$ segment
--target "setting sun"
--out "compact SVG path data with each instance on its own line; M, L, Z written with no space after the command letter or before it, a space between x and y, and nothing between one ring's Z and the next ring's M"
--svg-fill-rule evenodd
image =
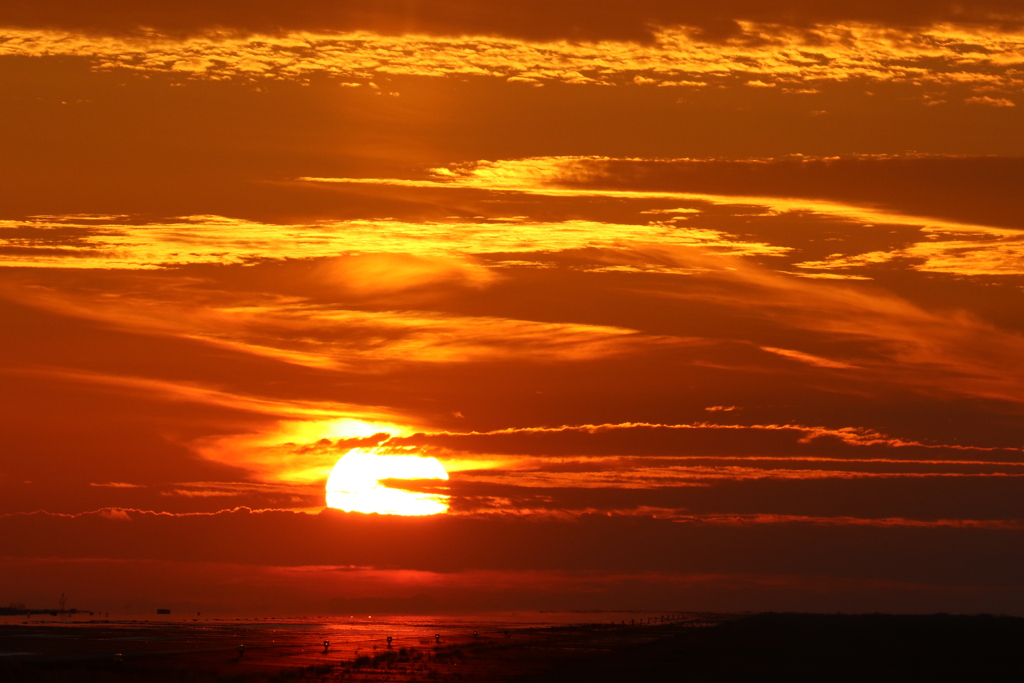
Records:
M326 502L328 507L336 508L349 512L356 512L416 516L432 515L446 512L448 508L448 496L442 494L422 493L387 487L380 482L387 479L406 480L448 480L448 474L437 458L411 455L380 455L370 449L356 448L345 454L333 468L326 485Z

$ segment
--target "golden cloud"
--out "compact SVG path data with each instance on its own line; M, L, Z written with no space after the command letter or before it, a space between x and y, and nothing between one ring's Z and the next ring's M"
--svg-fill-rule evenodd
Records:
M1024 35L981 27L938 25L912 31L861 23L822 25L799 29L778 25L741 22L738 34L721 43L706 43L683 28L660 28L653 43L614 41L584 42L555 41L545 42L483 36L441 37L422 35L389 36L366 32L332 33L296 32L280 35L244 35L219 31L180 39L158 35L106 36L80 32L5 28L0 33L0 56L71 56L91 59L94 69L177 74L192 78L305 80L313 74L329 74L343 81L343 85L368 85L381 76L484 77L531 84L547 83L694 86L727 79L769 89L779 84L804 93L814 89L793 85L859 81L925 84L942 88L965 84L998 88L1003 94L1006 103L1020 90L1019 66L1024 62Z
M43 218L20 221L0 221L0 248L8 247L7 253L0 253L0 266L49 268L152 269L192 264L250 264L266 260L328 258L345 255L392 254L398 255L348 263L349 270L332 269L338 280L355 289L391 286L369 283L359 276L393 272L395 286L405 288L454 278L473 285L486 284L496 278L465 258L474 254L554 252L595 247L619 246L635 242L705 248L728 254L782 255L786 248L739 240L717 230L681 228L666 223L620 224L581 220L557 222L516 222L512 229L506 221L414 223L390 220L322 221L304 225L269 224L215 216L195 216L175 222L147 224L78 222Z
M866 279L863 275L838 274L831 271L870 266L901 259L914 270L961 275L1024 275L1024 230L986 225L904 213L867 205L793 197L734 195L635 189L613 189L603 186L609 178L611 163L643 160L618 160L601 157L565 156L462 163L433 170L434 178L429 180L323 178L304 178L310 182L357 184L390 184L402 187L464 189L554 197L602 197L643 201L678 200L719 207L759 207L765 215L802 214L866 225L889 225L915 228L921 232L921 241L907 247L857 254L834 254L822 260L804 261L793 265L804 270L793 274L803 277L826 279ZM717 233L718 245L707 233L705 246L723 253L780 256L790 250L762 243L748 243L746 248L725 233ZM642 211L652 215L700 212L692 207ZM651 226L671 226L671 230L687 231L676 222L655 222ZM655 163L669 165L690 160L661 160ZM655 243L636 234L638 242ZM690 232L697 239L701 232Z

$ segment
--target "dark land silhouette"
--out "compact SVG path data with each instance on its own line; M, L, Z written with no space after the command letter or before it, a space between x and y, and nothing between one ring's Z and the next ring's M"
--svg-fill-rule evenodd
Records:
M10 625L0 629L0 681L38 683L134 681L268 683L272 681L432 682L580 683L675 681L701 683L777 680L795 682L1024 681L1024 619L1015 617L940 615L842 615L769 613L753 615L677 615L613 623L450 633L441 638L425 632L415 645L390 647L382 633L379 643L355 655L333 650L335 643L273 640L248 626L220 631L216 639L199 639L189 647L158 638L159 628L190 629L188 624L119 626L116 637L101 624L77 627L100 629L88 652L73 652L56 643L52 629L76 627ZM13 656L15 646L36 656ZM244 650L234 642L245 636ZM126 650L112 655L112 646Z

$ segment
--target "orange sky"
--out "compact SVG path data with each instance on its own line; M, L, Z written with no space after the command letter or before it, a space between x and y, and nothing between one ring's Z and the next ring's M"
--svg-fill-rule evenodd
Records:
M50 607L64 591L80 609L148 610L158 604L209 611L324 613L355 599L419 609L601 608L952 611L1024 613L1024 134L1024 15L1018 1L729 0L712 4L663 0L425 1L35 0L0 5L0 599ZM447 514L415 518L325 510L324 486L334 464L350 449L438 458L450 479L382 482L417 495L449 497Z

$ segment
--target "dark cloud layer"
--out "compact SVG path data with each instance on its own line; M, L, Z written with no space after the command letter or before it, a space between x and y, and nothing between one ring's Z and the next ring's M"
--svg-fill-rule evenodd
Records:
M247 2L237 0L130 2L123 0L15 0L0 7L0 24L113 31L133 31L145 26L164 32L190 32L219 28L264 32L295 30L418 32L444 35L487 34L542 40L574 39L585 40L609 39L648 40L656 26L688 25L698 29L701 35L712 40L732 37L740 31L737 21L753 21L803 26L820 22L861 21L901 27L925 25L945 21L994 24L1020 19L1021 5L1014 0L976 0L967 4L949 1L916 0L894 3L881 0L848 0L824 3L813 0L732 0L712 4L671 0L642 0L626 3L615 0L530 0L507 5L486 0L343 0L298 0L286 3L270 0Z
M1024 566L1020 531L898 527L840 527L802 523L765 525L686 523L640 517L588 516L571 521L521 519L413 518L367 516L329 511L314 516L287 512L254 513L244 510L207 515L180 516L117 510L69 517L41 513L0 517L0 533L8 556L77 558L194 561L283 566L354 566L446 572L474 570L588 571L775 574L810 574L840 578L982 586L1019 586Z

